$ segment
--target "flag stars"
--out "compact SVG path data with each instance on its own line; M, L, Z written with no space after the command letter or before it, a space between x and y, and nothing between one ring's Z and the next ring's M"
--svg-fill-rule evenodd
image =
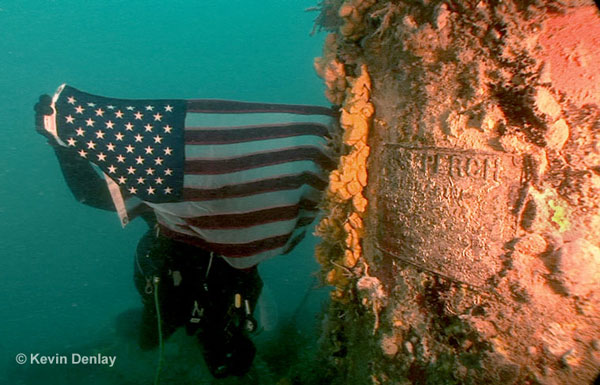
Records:
M144 199L162 197L167 200L177 192L170 181L177 170L179 176L180 170L169 168L169 160L176 156L180 155L179 148L171 147L169 142L177 127L173 127L170 120L175 112L175 107L169 104L146 105L142 104L131 105L121 104L111 105L104 102L88 103L84 100L73 100L70 109L63 115L65 120L63 124L70 129L67 133L65 143L79 153L81 157L98 164L127 194L137 195Z
M68 103L74 105L76 103L76 99L72 96L71 96L67 98Z

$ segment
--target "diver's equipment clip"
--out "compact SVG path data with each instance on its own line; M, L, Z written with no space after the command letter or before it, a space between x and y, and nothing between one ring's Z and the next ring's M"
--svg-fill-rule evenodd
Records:
M153 282L152 277L147 276L145 277L146 283L144 290L146 294L152 294L153 292Z
M249 302L246 298L244 301L245 308L245 312L244 323L243 325L246 331L250 333L254 332L257 328L257 322L255 318L253 317Z
M252 311L250 305L249 299L244 299L243 303L245 308L243 309L244 313L241 318L240 326L246 331L250 333L254 332L257 328L257 323L256 319L252 315ZM242 297L240 293L236 293L234 297L234 307L240 311L242 307Z
M195 299L194 302L194 307L192 311L192 316L189 321L191 323L199 323L201 320L204 314L204 308L200 308L198 303Z

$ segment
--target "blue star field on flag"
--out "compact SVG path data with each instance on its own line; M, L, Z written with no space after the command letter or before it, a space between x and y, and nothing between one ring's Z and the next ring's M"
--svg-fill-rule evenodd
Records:
M84 93L66 85L56 104L58 133L68 147L73 149L82 157L94 163L106 174L117 183L124 195L134 195L146 201L156 203L175 202L181 197L183 186L183 168L185 152L184 148L183 131L186 109L186 103L181 100L130 100L106 98Z

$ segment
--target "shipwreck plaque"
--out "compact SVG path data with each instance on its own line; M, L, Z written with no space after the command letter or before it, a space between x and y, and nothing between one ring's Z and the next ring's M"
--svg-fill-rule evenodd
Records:
M481 286L502 268L502 255L506 253L505 245L516 236L517 224L516 205L523 178L522 157L501 153L426 147L412 147L402 144L387 144L384 151L384 165L378 193L378 219L377 238L379 247L393 257L431 272L475 286Z

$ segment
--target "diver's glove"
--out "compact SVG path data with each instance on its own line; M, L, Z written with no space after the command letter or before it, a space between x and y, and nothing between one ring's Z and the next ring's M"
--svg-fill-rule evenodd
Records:
M54 114L54 110L51 106L52 102L52 97L46 94L44 94L39 97L39 101L35 104L34 108L35 114L35 125L36 131L47 138L48 138L50 144L54 146L58 145L55 138L45 129L44 124L44 116L46 116Z

